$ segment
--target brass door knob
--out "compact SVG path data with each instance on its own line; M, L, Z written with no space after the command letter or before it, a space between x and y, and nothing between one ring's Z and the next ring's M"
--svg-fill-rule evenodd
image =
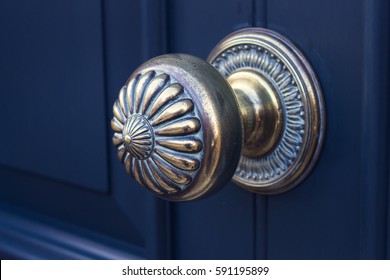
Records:
M179 201L198 199L212 193L224 185L232 178L235 183L247 190L262 194L276 194L289 190L303 180L310 172L320 152L325 127L324 108L320 87L312 68L297 48L284 37L272 31L260 28L248 28L233 33L221 41L210 54L207 62L193 56L181 54L168 54L151 59L135 70L121 90L113 108L114 116L110 125L114 131L113 142L117 148L119 159L124 163L126 171L140 184L164 199Z

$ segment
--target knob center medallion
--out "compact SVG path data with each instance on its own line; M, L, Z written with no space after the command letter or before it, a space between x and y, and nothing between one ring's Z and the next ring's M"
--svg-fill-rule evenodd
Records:
M129 117L126 121L123 129L123 133L124 145L127 151L139 160L143 160L149 158L153 148L154 142L154 138L151 127L149 123L142 115L134 114Z

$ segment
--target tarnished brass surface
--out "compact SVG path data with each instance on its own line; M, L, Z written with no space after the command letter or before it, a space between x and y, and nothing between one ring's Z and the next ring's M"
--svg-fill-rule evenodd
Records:
M288 190L295 186L307 176L317 160L323 139L325 124L324 107L320 88L312 68L296 47L284 37L274 32L259 28L248 28L233 33L221 41L210 54L207 62L192 56L180 54L165 55L151 59L139 67L131 76L121 91L113 109L114 115L111 124L114 131L113 142L118 150L118 157L124 163L126 170L138 183L164 199L178 201L192 200L204 197L219 189L233 177L233 181L247 190L262 194L277 194Z
M281 135L282 117L282 112L279 98L275 88L269 80L257 72L250 70L242 69L228 76L227 80L233 89L236 95L243 120L244 128L244 144L242 154L246 156L255 157L265 156L275 145L278 141Z
M136 70L122 89L114 106L114 117L112 121L112 127L114 131L113 142L117 146L119 159L125 164L126 170L140 184L164 199L178 201L198 199L212 193L227 183L233 175L237 166L242 147L242 124L240 114L231 88L228 83L217 70L205 61L189 55L176 54L157 57L145 63Z

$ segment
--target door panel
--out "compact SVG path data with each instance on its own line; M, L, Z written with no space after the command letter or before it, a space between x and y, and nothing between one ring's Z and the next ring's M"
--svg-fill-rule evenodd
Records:
M36 1L3 1L0 5L0 34L3 39L0 48L0 118L2 133L0 145L0 256L11 258L98 258L205 259L358 259L389 258L389 194L388 133L389 15L388 1L345 0L341 1L237 0L220 1L192 0ZM127 175L111 142L110 120L112 116L112 106L128 76L143 62L156 55L175 52L192 54L205 59L216 43L231 32L248 26L259 26L269 28L284 35L297 45L316 70L323 92L326 105L327 125L324 146L317 164L308 178L296 188L284 194L267 197L246 192L232 183L211 197L196 202L174 203L155 198ZM48 232L60 233L57 240L49 237ZM99 243L103 249L97 253L94 249Z
M359 240L360 230L359 217L361 193L361 179L358 175L361 170L362 155L361 150L361 117L364 75L362 70L364 63L363 9L364 2L349 1L320 3L322 1L300 1L292 3L285 1L271 1L268 5L268 27L280 32L293 40L307 57L317 71L324 95L327 112L327 125L325 143L318 163L309 178L296 189L286 194L268 198L268 254L270 258L333 258L357 258L359 254Z
M224 37L228 35L231 31L250 26L252 23L252 1L249 0L211 1L206 5L203 1L187 1L173 0L170 3L169 19L170 29L169 37L170 47L170 52L184 53L186 52L199 57L206 59L212 48Z
M121 173L122 179L117 189L115 174L110 174L112 165L108 157L111 146L111 133L108 129L112 103L107 94L108 69L122 82L141 59L137 54L128 50L124 40L121 45L131 58L138 58L130 67L123 54L119 64L111 54L118 53L118 45L111 50L106 42L116 35L123 37L124 31L114 26L115 34L110 33L110 26L118 22L123 24L127 30L136 30L140 26L137 16L141 10L130 3L124 18L131 21L120 22L116 13L121 8L117 2L113 9L98 1L79 2L43 1L33 3L20 1L10 3L1 2L1 37L6 38L1 46L1 102L3 106L1 112L2 136L13 135L17 137L1 137L1 173L0 204L1 211L16 213L15 221L31 212L39 214L33 218L39 223L40 217L49 216L59 223L49 223L53 230L67 231L74 226L73 233L80 229L85 238L93 238L90 232L108 236L105 246L113 246L118 240L130 246L139 257L145 257L146 251L144 227L145 223L145 195L142 189L126 192L130 183L127 176L122 173L119 165L112 169ZM19 256L7 244L7 238L0 239L1 255ZM44 232L33 232L44 246L53 247ZM9 221L0 228L0 236L7 236L13 222ZM102 254L100 258L115 258L115 254ZM32 252L37 257L47 257L43 252ZM18 235L30 230L20 226ZM125 69L123 77L116 72L121 69L118 65ZM60 255L64 258L73 258L74 254ZM19 129L25 133L26 141L20 135ZM117 65L110 68L109 59ZM133 49L143 49L139 44ZM121 252L116 257L124 257ZM25 247L32 249L33 245Z
M232 184L228 184L222 191L207 199L192 203L176 203L172 205L173 229L175 244L173 256L179 259L228 259L242 258L247 260L254 257L254 228L253 223L254 201L253 195L238 188ZM244 27L250 26L252 21L252 1L239 1L212 1L206 7L202 1L173 1L169 19L171 27L169 35L169 52L188 53L206 59L213 46L221 39L232 31Z
M105 102L103 76L103 61L101 7L97 1L58 1L2 1L0 9L0 20L2 43L0 72L2 79L0 86L2 97L0 117L4 135L0 141L0 164L9 166L95 190L107 192L107 153L98 152L106 149L104 106Z
M316 69L324 94L327 112L327 126L325 143L317 166L307 180L294 190L286 194L268 198L268 258L325 258L351 259L360 258L384 258L386 202L388 171L382 168L387 165L387 145L383 142L387 137L388 129L386 125L388 117L384 106L387 102L388 84L383 80L388 74L388 7L385 1L293 1L269 1L267 23L269 27L293 39Z

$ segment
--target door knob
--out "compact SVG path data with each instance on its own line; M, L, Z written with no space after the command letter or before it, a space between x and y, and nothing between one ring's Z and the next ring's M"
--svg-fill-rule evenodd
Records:
M260 194L277 194L289 190L301 182L310 172L318 157L323 139L325 124L324 104L319 84L312 68L299 50L286 38L270 30L259 28L248 28L233 33L222 40L212 51L207 61L186 54L168 54L151 59L135 70L121 90L114 104L111 125L114 131L113 142L118 150L118 156L127 171L142 186L164 199L179 201L198 199L214 192L231 180L245 189Z

